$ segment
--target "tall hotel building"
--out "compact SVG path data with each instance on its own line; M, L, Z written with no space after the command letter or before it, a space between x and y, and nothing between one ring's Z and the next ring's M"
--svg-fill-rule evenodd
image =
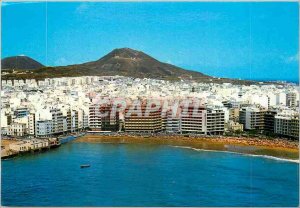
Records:
M100 113L99 109L100 111L100 106L95 104L93 104L89 106L89 116L88 118L89 128L93 130L101 130L101 117Z
M185 111L184 108L181 114L181 132L184 134L205 134L207 133L206 116L207 111L206 110L204 107L197 107L197 109L196 110L193 106L189 106Z
M77 110L69 109L67 112L67 128L68 132L76 132L74 131L78 130L78 112Z
M225 112L221 109L207 108L206 120L207 128L207 134L210 135L221 135L224 133L225 119Z
M173 115L171 110L167 112L166 111L165 121L166 119L165 130L168 133L180 133L181 131L181 118L177 115Z
M60 109L54 108L49 110L51 111L50 112L52 116L52 134L58 134L63 133L64 129L63 128L63 114Z
M239 115L239 119L240 123L244 125L244 129L247 130L263 130L264 128L264 115L265 111L258 108L250 107L243 107L240 111Z
M119 111L113 112L112 105L113 104L106 104L100 106L101 120L101 129L105 131L118 131L120 130L119 119Z
M125 109L125 114L124 118L125 124L124 122L125 132L149 132L149 133L153 132L158 132L162 130L162 126L161 109L160 109L153 111L149 111L147 114L147 107L146 103L143 103L141 107L141 111L142 115L137 114L139 113L134 112L130 113L131 106Z
M270 133L274 133L275 121L275 117L277 113L277 111L273 110L269 110L265 112L264 117L264 131Z

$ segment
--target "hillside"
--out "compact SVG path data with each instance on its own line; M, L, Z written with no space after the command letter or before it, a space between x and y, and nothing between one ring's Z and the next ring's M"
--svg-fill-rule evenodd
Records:
M219 83L228 82L240 84L241 83L247 84L254 83L251 81L243 81L239 80L214 78L199 72L187 70L181 68L173 65L161 62L150 56L142 52L127 48L123 48L119 49L116 49L112 51L98 60L81 64L53 67L47 67L31 70L23 70L7 71L2 76L3 79L40 79L57 77L82 76L112 76L116 75L133 77L138 78L146 78L161 79L173 81L177 81L182 79L187 80L193 80L201 82L217 82Z
M9 69L18 69L29 70L38 69L44 67L46 67L37 61L27 56L12 56L14 57L9 57L2 59L1 64L1 68L2 70Z

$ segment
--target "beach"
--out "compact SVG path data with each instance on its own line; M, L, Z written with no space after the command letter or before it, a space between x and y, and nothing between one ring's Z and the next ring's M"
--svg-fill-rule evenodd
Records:
M14 153L10 150L9 149L9 145L17 142L17 140L7 139L2 138L1 141L1 158L4 158L10 156L12 154Z
M187 137L180 135L172 135L168 136L164 135L147 136L127 135L98 135L88 134L84 136L79 138L73 142L94 143L104 143L127 144L138 144L161 145L168 145L176 147L181 147L207 150L224 151L246 154L260 155L267 156L275 157L283 159L298 160L299 156L298 142L281 139L266 139L256 138L234 137Z

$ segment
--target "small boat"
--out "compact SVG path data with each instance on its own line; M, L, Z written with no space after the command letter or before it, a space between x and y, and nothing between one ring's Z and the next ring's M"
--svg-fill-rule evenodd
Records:
M90 164L84 164L79 167L81 168L86 168L90 167Z

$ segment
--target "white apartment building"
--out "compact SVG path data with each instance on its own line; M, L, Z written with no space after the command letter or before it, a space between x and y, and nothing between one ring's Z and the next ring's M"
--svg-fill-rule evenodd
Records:
M54 108L50 109L52 125L51 124L52 128L52 134L60 134L64 132L63 123L63 114L61 110L57 108Z
M50 137L52 134L52 121L50 120L38 120L40 121L36 121L36 136L39 137Z
M284 112L282 113L277 114L279 115L275 115L274 130L275 133L281 135L296 138L298 139L299 137L299 114L298 114L294 112Z
M28 116L28 134L32 136L34 136L36 132L35 130L36 126L36 124L35 113L30 113Z
M297 105L297 94L294 92L290 92L286 94L286 106L292 107L296 107Z

